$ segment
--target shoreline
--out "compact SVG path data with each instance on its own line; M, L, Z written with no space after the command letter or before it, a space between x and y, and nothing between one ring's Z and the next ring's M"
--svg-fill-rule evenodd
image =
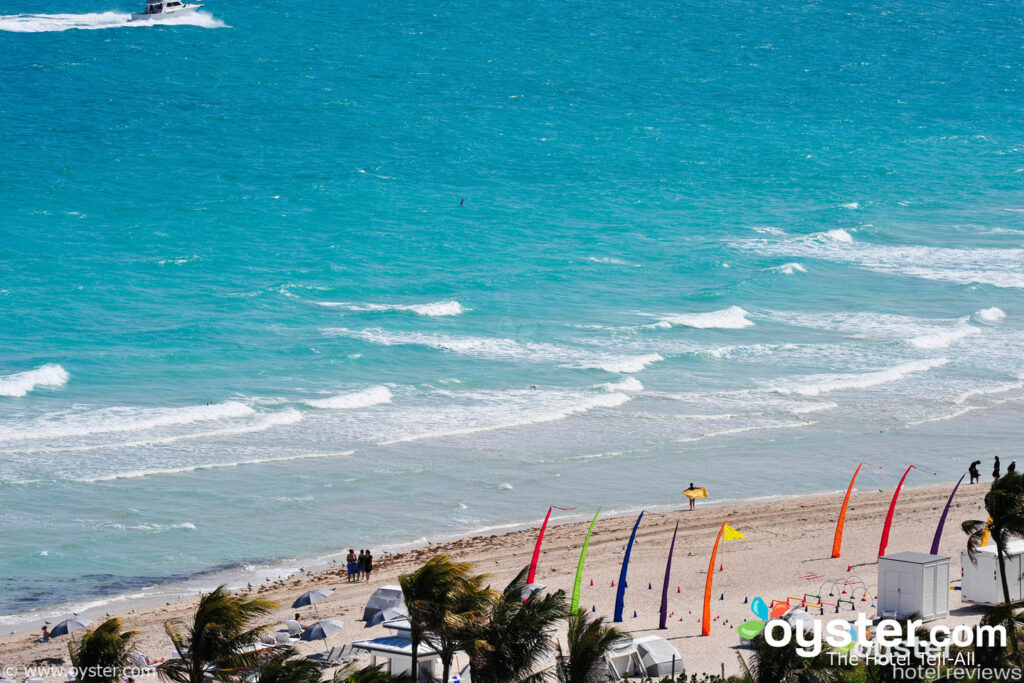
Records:
M250 585L257 589L300 576L309 576L329 572L340 565L348 550L342 548L324 554L256 560L251 562L240 561L226 568L198 572L181 581L170 581L154 584L152 593L131 592L108 596L87 596L76 602L54 604L41 607L38 611L0 615L0 634L6 636L31 632L46 620L59 620L69 614L91 617L116 610L120 612L153 606L159 603L174 602L191 599L222 584L233 590L240 590ZM389 556L432 546L480 537L515 533L539 527L543 520L542 515L532 521L490 525L453 533L434 535L435 541L422 537L398 543L370 545L379 561ZM754 505L797 499L812 499L843 494L846 490L811 493L777 494L744 499L701 500L698 505L703 508ZM684 511L685 501L678 503L628 506L602 512L602 519L614 519L636 514L642 509L652 513ZM577 512L573 514L552 515L548 528L587 522L592 518L589 514ZM926 487L904 487L905 492ZM267 581L268 576L275 576L275 581Z
M691 621L700 603L710 547L719 524L728 518L748 540L723 544L718 553L722 566L733 571L716 572L714 593L723 597L713 607L726 621L750 618L743 600L760 594L769 599L819 587L797 576L803 571L829 578L858 575L865 585L875 584L874 567L881 521L893 493L889 490L853 492L847 519L841 560L828 557L841 494L804 495L758 502L701 504L692 513L677 505L662 510L650 507L639 530L630 567L631 585L626 600L629 616L621 626L634 633L653 632L668 638L678 648L689 671L718 672L723 662L729 672L735 667L736 633L716 624L710 637L699 638L699 624ZM304 573L238 592L268 598L282 605L267 619L276 629L295 612L288 606L301 592L316 587L336 588L336 593L318 607L323 618L343 618L346 627L327 643L331 645L384 634L380 627L364 630L358 620L368 595L439 552L477 564L477 571L491 574L491 584L499 588L527 563L536 539L537 524L526 524L518 529L499 533L468 535L423 545L378 558L371 583L348 584L339 568ZM623 549L635 518L627 510L600 517L591 540L580 604L609 617L614 593L609 582L617 580ZM951 484L905 488L898 504L889 550L926 550L940 510L951 490ZM121 617L126 628L140 631L138 650L153 658L168 657L171 648L161 626L167 618L186 618L197 600L195 595L145 605L118 604L109 614ZM570 590L587 521L565 520L549 525L537 578L552 589ZM36 645L26 633L39 630L39 621L20 632L0 638L0 665L23 667L43 657L66 659L66 639ZM940 551L951 555L951 577L956 577L963 540L958 528L961 520L976 517L987 485L961 487L951 511ZM670 595L674 616L667 631L654 630L659 592L652 588L662 580L669 537L676 520L680 526L671 582L678 590ZM300 652L306 654L322 650L324 643L303 643ZM92 620L98 625L105 613L100 607ZM794 546L799 552L785 552L779 542ZM961 620L972 611L953 609ZM961 607L953 599L950 609Z

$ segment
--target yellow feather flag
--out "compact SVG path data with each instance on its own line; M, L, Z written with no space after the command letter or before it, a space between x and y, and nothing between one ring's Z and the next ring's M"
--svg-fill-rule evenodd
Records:
M745 540L745 536L743 534L727 524L723 525L723 540L725 541L732 540L736 539Z

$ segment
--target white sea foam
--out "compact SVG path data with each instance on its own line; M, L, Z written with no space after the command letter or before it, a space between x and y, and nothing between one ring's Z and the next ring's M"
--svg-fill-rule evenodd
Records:
M566 367L589 369L600 369L615 373L635 373L656 362L663 360L661 355L654 353L626 356L595 352L581 348L575 348L543 343L519 342L505 338L465 337L413 332L393 332L375 328L356 330L344 328L329 328L322 331L325 335L350 337L385 346L402 345L417 345L462 355L500 361L554 362Z
M858 209L860 205L858 202L849 202L847 203L840 204L840 208L854 209Z
M634 264L619 258L613 257L599 257L591 256L586 258L588 261L601 264L626 266L635 267L639 267L639 264Z
M342 302L316 302L318 305L360 312L410 312L429 317L440 317L460 315L467 310L456 300L447 300L428 303L407 305L395 304L381 304L369 303L361 304Z
M850 265L877 272L906 275L923 279L969 284L982 283L1004 288L1024 288L1024 248L978 248L968 249L912 245L894 246L857 241L845 230L838 229L826 232L780 240L754 239L732 243L736 247L750 249L762 254L817 258Z
M836 391L852 389L863 389L900 380L911 374L927 371L945 365L948 361L944 358L913 361L873 372L841 374L818 374L780 380L768 388L779 394L795 394L805 396L816 396Z
M69 379L69 375L63 367L57 364L45 364L35 369L0 377L0 396L13 397L22 397L37 387L57 387L66 384Z
M1006 315L1002 309L995 307L991 307L975 312L974 317L979 321L989 323L994 323L999 322L1005 319Z
M128 479L188 473L203 470L208 470L244 466L270 464L302 460L352 456L355 451L349 450L337 452L310 453L297 455L223 462L215 462L180 466L180 467L118 472L93 477L81 478L73 480L83 483L93 483L123 479Z
M664 316L657 322L646 327L666 329L673 327L682 326L700 329L739 329L755 325L745 317L750 314L742 308L734 305L724 309L709 312L686 314L676 314Z
M164 26L194 26L204 28L226 28L226 23L203 11L188 13L182 16L173 16L145 21L132 21L129 13L113 11L98 13L68 14L30 14L0 15L0 31L33 33L40 32L60 32L74 29L85 30L116 28L140 28Z
M909 342L913 346L924 349L932 349L945 348L956 342L974 334L981 332L981 329L965 324L960 324L952 328L931 333L920 335L910 339Z
M362 390L335 395L328 398L306 400L305 404L315 408L334 410L358 409L384 403L390 403L393 395L387 387L379 385Z
M126 441L106 441L75 446L63 445L56 447L20 447L0 449L0 454L66 453L118 449L140 448L171 444L176 442L219 438L261 432L272 428L296 423L302 420L302 414L293 408L286 408L285 410L268 413L258 413L254 419L247 420L234 426L214 430L180 433L167 436L152 436Z
M251 407L236 401L229 401L224 403L173 408L151 408L117 407L71 413L62 413L19 423L10 423L0 427L0 441L24 440L29 439L38 440L86 436L96 434L141 431L204 422L247 417L256 414Z
M597 386L609 392L638 392L644 390L644 386L640 381L633 377L626 377L622 380L614 383L604 383Z
M798 272L805 273L807 272L806 268L799 263L791 262L776 266L767 268L766 271L771 272L777 272L786 275L792 275Z
M833 229L820 234L823 239L841 243L853 243L854 240L850 233L843 229Z
M535 392L521 393L525 407L512 411L504 410L492 418L472 424L416 432L381 441L378 445L388 445L425 439L458 436L482 432L511 428L561 420L572 415L582 414L598 408L611 408L619 406L631 400L630 396L620 392L578 396L573 397L568 401L563 400L546 406L542 405L537 408L530 407L535 401L528 400ZM501 394L486 394L481 391L480 396L495 398ZM504 392L506 396L514 392Z

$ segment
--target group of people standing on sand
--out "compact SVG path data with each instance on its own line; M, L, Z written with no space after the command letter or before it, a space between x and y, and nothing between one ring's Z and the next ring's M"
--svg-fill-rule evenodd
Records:
M354 549L349 549L346 559L346 569L348 582L358 582L362 580L369 581L373 568L373 555L369 549L363 550L362 548L357 556Z
M975 485L980 479L980 473L977 466L981 464L981 460L974 460L969 467L970 483ZM1001 475L1001 466L999 457L995 455L992 475L994 479L999 479ZM1007 467L1006 474L1015 473L1016 465L1015 461L1011 461L1010 465Z

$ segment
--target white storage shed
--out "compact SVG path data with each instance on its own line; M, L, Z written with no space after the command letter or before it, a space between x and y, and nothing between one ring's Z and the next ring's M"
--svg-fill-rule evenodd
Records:
M915 552L902 552L878 558L878 586L877 613L879 617L901 619L914 615L926 621L946 617L949 612L949 557Z
M962 583L961 600L966 603L995 605L1004 602L996 546L990 541L988 545L978 548L975 559L977 563L972 563L965 550L961 552ZM1020 602L1024 593L1022 575L1024 571L1024 541L1018 540L1009 542L1004 560L1007 580L1011 601Z

